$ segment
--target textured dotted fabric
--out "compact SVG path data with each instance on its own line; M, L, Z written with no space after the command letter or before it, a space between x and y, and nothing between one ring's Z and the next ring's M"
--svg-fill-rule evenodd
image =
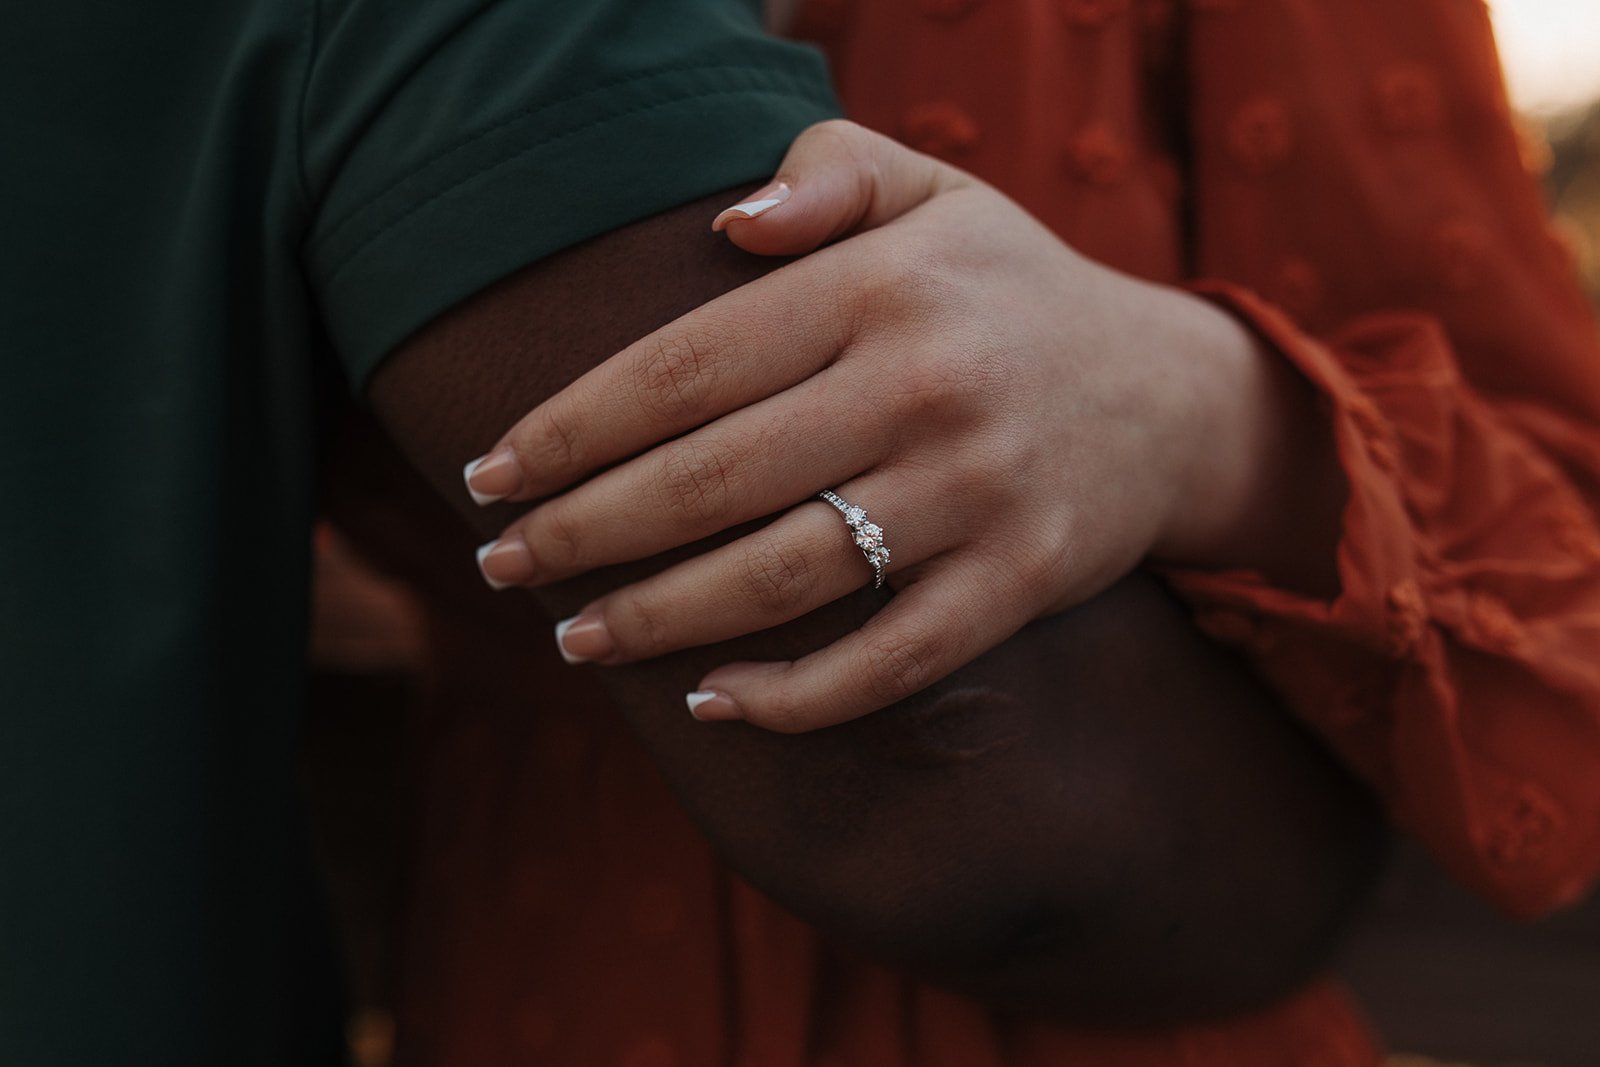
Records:
M1061 0L967 4L961 21L920 19L916 5L881 2L832 11L815 32L829 49L846 107L855 118L977 172L1018 199L1077 248L1137 275L1190 286L1240 315L1320 388L1350 489L1337 561L1342 591L1332 602L1308 599L1244 573L1169 572L1210 633L1248 652L1293 706L1383 792L1398 823L1424 840L1458 878L1507 911L1530 916L1574 901L1600 869L1600 567L1594 505L1600 497L1600 344L1571 262L1550 228L1518 142L1483 5L1459 0L1315 2L1311 0Z
M1206 632L1248 654L1289 703L1383 794L1396 821L1423 839L1458 878L1506 910L1529 916L1574 900L1592 884L1600 858L1600 551L1593 506L1600 495L1600 352L1593 322L1518 152L1483 6L1470 0L860 0L812 0L796 30L826 48L852 116L993 181L1082 251L1139 276L1195 288L1242 317L1318 387L1350 488L1336 564L1343 588L1333 601L1312 600L1247 573L1170 573ZM410 1062L777 1067L1367 1067L1379 1058L1358 1016L1338 990L1322 984L1269 1012L1225 1025L1135 1036L1095 1035L1006 1018L840 954L717 864L589 680L573 679L558 712L531 718L515 704L516 737L457 722L439 736L434 775L466 798L447 827L435 827L406 992Z

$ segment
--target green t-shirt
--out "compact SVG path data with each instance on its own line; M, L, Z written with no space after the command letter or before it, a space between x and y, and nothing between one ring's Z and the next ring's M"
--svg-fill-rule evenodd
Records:
M761 34L756 0L225 0L119 3L55 0L7 10L0 50L0 656L0 1064L165 1067L334 1063L338 1057L337 985L309 862L297 757L317 397L335 360L357 387L396 342L461 298L551 251L725 187L767 177L798 130L837 112L818 56Z

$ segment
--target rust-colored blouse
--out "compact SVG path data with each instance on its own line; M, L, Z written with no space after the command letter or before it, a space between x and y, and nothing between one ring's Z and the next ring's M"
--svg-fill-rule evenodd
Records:
M1600 848L1600 358L1595 325L1520 157L1482 3L1460 0L811 0L796 30L827 48L846 107L854 118L976 172L1022 202L1082 252L1146 278L1194 285L1244 318L1321 389L1350 488L1337 560L1343 590L1329 603L1272 587L1251 573L1170 573L1208 632L1248 653L1289 703L1385 796L1396 822L1425 841L1457 877L1509 912L1530 916L1575 900L1595 880ZM474 715L438 736L432 773L464 798L448 824L432 827L400 1016L402 1063L923 1067L1356 1067L1377 1062L1373 1041L1339 990L1324 984L1263 1015L1213 1027L1112 1038L1010 1019L841 955L716 863L588 680L537 721L482 696ZM498 766L523 801L505 809Z
M1197 287L1251 323L1324 394L1350 490L1337 556L1342 593L1329 603L1271 587L1255 574L1170 573L1215 638L1243 647L1294 707L1385 795L1397 822L1423 839L1458 878L1511 913L1531 916L1577 899L1600 870L1600 544L1593 507L1600 498L1600 339L1568 254L1550 232L1536 185L1522 164L1483 5L1475 0L1190 0L885 0L856 4L815 1L806 18L830 50L847 109L862 121L978 173L1015 197L1081 251L1140 276Z

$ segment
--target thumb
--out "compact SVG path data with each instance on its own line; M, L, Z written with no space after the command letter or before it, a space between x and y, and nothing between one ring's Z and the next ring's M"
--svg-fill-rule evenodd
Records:
M849 121L832 120L807 128L791 146L772 183L742 202L722 211L711 224L714 231L725 231L732 242L747 251L764 255L800 255L830 241L890 222L937 195L977 183L971 176Z

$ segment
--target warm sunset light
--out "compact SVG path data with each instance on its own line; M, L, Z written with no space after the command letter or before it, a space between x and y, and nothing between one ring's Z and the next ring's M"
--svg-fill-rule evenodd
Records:
M1580 105L1600 96L1600 0L1491 0L1490 7L1512 98L1517 108L1534 113L1549 113Z

